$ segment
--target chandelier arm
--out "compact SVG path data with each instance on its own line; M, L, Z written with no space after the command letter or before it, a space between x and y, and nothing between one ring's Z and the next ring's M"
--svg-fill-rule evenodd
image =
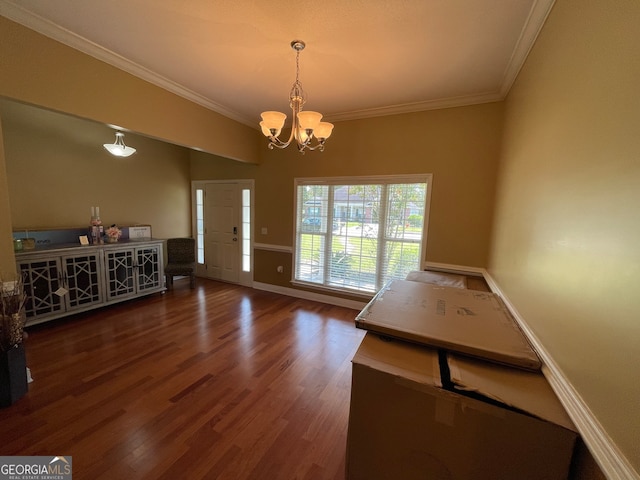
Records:
M281 149L283 149L289 146L295 137L295 139L299 145L304 142L301 142L298 134L299 124L297 114L300 108L301 100L292 96L290 105L292 110L292 126L289 138L285 143L276 136L269 136L268 138L270 141L269 148L272 149L275 147Z
M325 149L324 148L325 141L320 141L319 139L317 143L315 146L311 146L308 142L304 147L304 149L311 151L318 150L321 152Z
M288 140L284 142L277 137L273 136L269 136L268 138L270 142L269 147L271 149L275 147L278 148L283 149L290 145L294 137L294 130L292 129L291 133Z

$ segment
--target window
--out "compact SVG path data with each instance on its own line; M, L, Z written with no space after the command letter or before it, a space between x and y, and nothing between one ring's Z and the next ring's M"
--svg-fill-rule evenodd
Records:
M427 175L378 177L354 177L335 179L296 179L296 225L294 281L331 288L359 292L376 292L389 280L395 278L405 278L408 271L420 269L421 250L424 244L431 176Z
M242 191L242 245L242 272L251 272L251 189L243 188Z
M204 190L199 187L196 191L196 240L197 260L198 264L202 265L205 263L204 246Z

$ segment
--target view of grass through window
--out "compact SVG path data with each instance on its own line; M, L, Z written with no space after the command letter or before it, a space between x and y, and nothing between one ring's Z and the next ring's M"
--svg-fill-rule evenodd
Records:
M414 182L394 183L395 178L379 179L370 183L356 183L357 179L348 179L354 183L328 184L324 181L313 184L312 180L301 181L297 184L295 280L337 288L368 292L376 292L391 278L404 278L409 271L420 269L420 263L427 195L427 180L422 176Z

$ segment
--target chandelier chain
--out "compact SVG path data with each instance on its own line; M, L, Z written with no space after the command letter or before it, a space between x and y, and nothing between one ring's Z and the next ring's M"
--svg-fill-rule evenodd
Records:
M296 52L296 78L291 90L290 95L290 105L293 109L295 104L297 107L298 112L302 107L306 101L306 96L302 87L302 85L299 79L299 59L301 48L295 48Z

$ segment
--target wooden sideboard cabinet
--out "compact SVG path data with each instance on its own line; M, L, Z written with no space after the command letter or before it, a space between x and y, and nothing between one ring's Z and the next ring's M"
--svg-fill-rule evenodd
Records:
M28 298L26 306L27 325L33 325L61 317L144 295L164 291L164 277L163 242L159 240L147 240L145 241L126 241L114 244L62 247L16 253L17 270L22 273Z

